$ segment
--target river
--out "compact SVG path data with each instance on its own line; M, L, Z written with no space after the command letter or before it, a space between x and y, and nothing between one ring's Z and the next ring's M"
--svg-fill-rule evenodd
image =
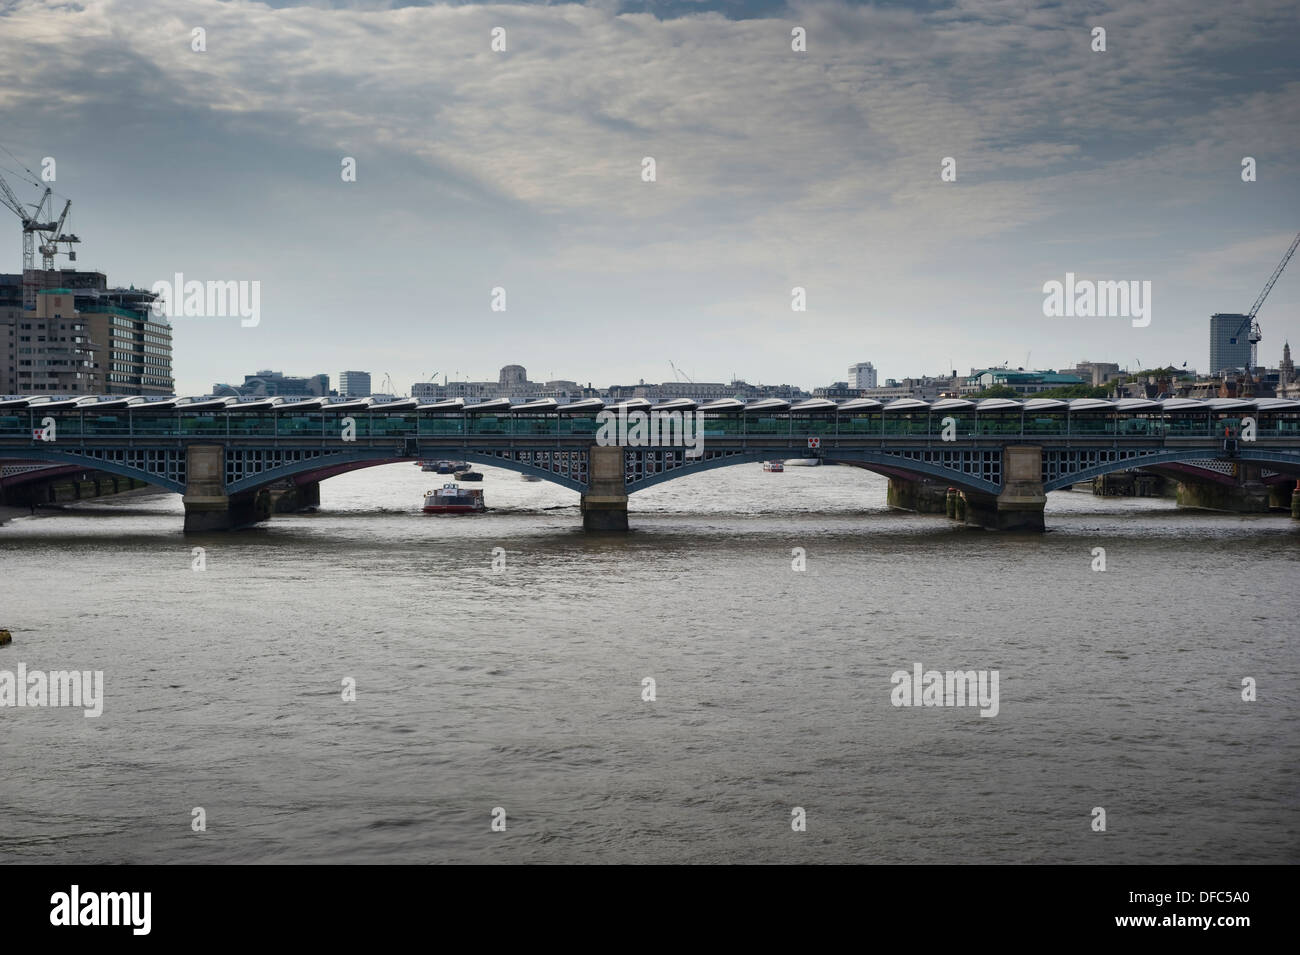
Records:
M76 708L0 708L0 862L970 862L1203 863L1300 862L1297 619L1300 613L1300 524L1281 514L1249 516L1180 512L1166 499L1105 499L1074 491L1050 494L1043 536L1002 535L887 509L884 478L852 468L792 468L779 475L745 464L665 483L632 496L628 535L584 535L574 492L484 467L488 514L450 518L420 514L421 492L446 479L400 463L325 481L320 513L282 516L241 533L183 536L180 497L167 494L96 501L0 526L0 626L14 631L0 669L104 671L103 715L88 719ZM892 673L931 669L999 671L999 708L894 706ZM1254 679L1259 699L1243 701L1242 679ZM1096 547L1105 548L1106 572L1093 571Z

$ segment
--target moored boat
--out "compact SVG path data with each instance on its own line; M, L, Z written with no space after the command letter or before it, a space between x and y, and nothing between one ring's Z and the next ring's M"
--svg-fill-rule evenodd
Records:
M542 479L536 475L525 473L521 473L520 477L523 482L540 482Z
M767 461L763 463L763 472L779 473L784 471L784 465L782 461Z
M483 474L470 469L455 472L456 479L460 481L481 482L483 479Z
M464 489L453 483L449 483L425 493L423 513L445 514L482 512L486 509L482 489Z

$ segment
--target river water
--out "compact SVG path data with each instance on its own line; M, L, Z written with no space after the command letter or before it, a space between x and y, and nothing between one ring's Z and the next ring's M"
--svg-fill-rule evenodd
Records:
M0 861L113 862L1299 862L1300 524L1283 515L1238 516L1180 512L1170 502L1052 493L1043 536L1001 535L886 509L884 479L854 468L793 468L776 475L747 464L668 482L632 496L629 535L584 535L574 492L483 467L489 513L464 518L421 515L421 492L446 480L402 463L341 476L322 484L322 509L231 534L183 536L178 495L99 501L0 527L0 621L15 637L0 653L0 670L103 670L105 690L100 718L69 708L0 708ZM892 706L893 672L924 669L999 671L998 715L967 707ZM1256 680L1258 700L1242 701L1245 677ZM1106 572L1093 571L1095 547L1105 547ZM1094 807L1105 809L1105 832L1093 831ZM805 810L806 832L791 827L795 807ZM793 570L793 548L804 549L806 570ZM655 700L643 700L644 678L654 679Z

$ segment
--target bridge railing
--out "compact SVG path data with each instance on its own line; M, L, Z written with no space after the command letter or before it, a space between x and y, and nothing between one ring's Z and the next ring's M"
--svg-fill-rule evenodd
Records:
M153 411L145 407L108 413L71 409L43 413L37 408L0 411L0 438L31 439L47 417L54 420L58 439L81 438L340 438L347 424L356 438L535 437L594 438L599 428L595 415L424 413L418 411L286 412L197 411ZM963 411L946 415L936 411L880 412L865 413L800 414L791 412L756 415L740 413L703 415L704 437L826 437L964 439L1069 436L1091 437L1212 438L1240 432L1244 415L1200 410L1185 412L982 412ZM1300 411L1260 412L1254 414L1257 438L1300 438Z

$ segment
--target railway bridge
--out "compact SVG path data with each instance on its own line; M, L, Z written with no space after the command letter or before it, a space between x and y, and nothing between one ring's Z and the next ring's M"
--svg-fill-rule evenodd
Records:
M940 512L949 486L963 492L968 522L996 530L1042 530L1045 494L1113 471L1150 467L1204 490L1203 505L1258 510L1290 493L1300 475L1300 401L1285 399L1074 399L897 401L815 399L794 404L779 400L694 402L682 399L656 405L638 399L607 407L596 398L572 403L401 399L187 398L0 396L0 491L45 469L93 469L151 484L183 495L186 530L205 531L246 526L270 515L268 488L289 485L308 503L319 500L319 481L359 468L432 458L455 458L535 475L580 493L584 526L592 530L625 530L629 494L666 481L735 464L807 456L875 471L890 479L890 504L915 510ZM617 418L623 430L607 428Z

